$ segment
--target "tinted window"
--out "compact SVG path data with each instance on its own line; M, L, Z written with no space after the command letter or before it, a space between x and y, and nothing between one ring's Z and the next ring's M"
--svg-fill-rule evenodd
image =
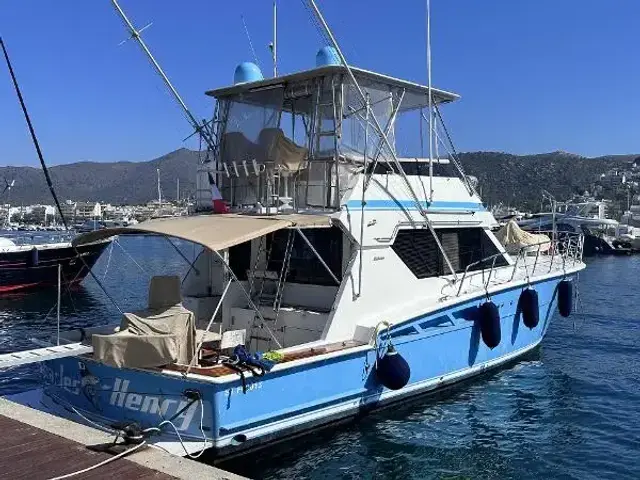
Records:
M336 283L301 236L294 230L278 230L267 238L267 252L272 249L268 266L268 270L280 272L284 262L289 233L293 234L293 243L287 278L288 282L297 283L335 286ZM339 228L326 228L306 229L302 231L337 278L342 280L342 241L343 235Z
M443 248L456 272L463 272L469 266L477 262L477 264L469 267L469 271L481 269L492 265L493 259L483 260L499 252L482 228L461 228L459 229L441 229L436 232ZM417 278L424 278L449 274L450 272L433 236L429 229L408 229L399 231L392 247L395 252ZM504 256L499 256L495 262L495 266L505 266L507 262Z
M429 163L427 162L404 161L400 163L404 171L407 176L429 176ZM439 177L457 177L458 175L453 164L442 164L434 163L433 168L433 175ZM380 174L393 173L397 173L397 168L394 163L378 162L374 170L373 163L368 164L368 173Z

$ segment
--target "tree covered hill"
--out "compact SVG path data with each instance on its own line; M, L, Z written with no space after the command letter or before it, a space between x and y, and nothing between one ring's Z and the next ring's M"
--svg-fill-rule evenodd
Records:
M539 208L543 188L561 200L570 198L574 193L581 193L596 181L601 174L615 168L626 168L638 155L624 155L589 158L562 152L556 152L533 155L515 155L497 152L467 152L459 155L467 173L478 178L480 191L486 204L503 203L510 206L531 209ZM141 204L157 198L156 169L160 168L163 197L167 199L176 199L176 179L180 180L181 197L195 195L195 179L199 156L198 152L185 149L180 149L146 162L115 162L111 163L81 162L51 167L50 171L59 198L81 201L98 201L116 204ZM16 181L8 200L13 204L52 203L42 172L38 167L0 167L0 177ZM0 179L0 189L5 187ZM0 202L6 202L6 196Z

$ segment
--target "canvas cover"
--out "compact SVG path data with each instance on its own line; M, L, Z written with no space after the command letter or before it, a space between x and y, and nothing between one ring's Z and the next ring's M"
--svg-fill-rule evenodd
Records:
M130 367L137 368L158 367L173 363L189 364L195 353L195 315L180 304L164 309L154 311L146 310L134 313L125 313L121 321L120 331L110 335L92 335L92 342L94 353L94 358L103 363L118 367Z
M139 368L158 367L173 363L189 364L195 354L196 344L196 335L195 314L181 305L180 278L176 276L155 276L150 280L148 308L134 313L123 313L119 330L116 334L104 335L93 334L92 339L95 359L111 366Z
M327 215L297 214L269 215L269 216L232 214L218 214L152 219L133 226L103 229L78 235L71 243L75 246L80 246L117 235L131 234L136 235L143 235L156 234L178 238L199 244L210 250L219 251L281 229L295 227L302 228L331 227L331 218Z
M495 236L505 248L506 251L511 254L517 254L524 247L530 246L529 251L536 252L544 252L548 251L551 245L549 237L544 234L535 234L524 231L520 228L515 220L511 220L496 233Z

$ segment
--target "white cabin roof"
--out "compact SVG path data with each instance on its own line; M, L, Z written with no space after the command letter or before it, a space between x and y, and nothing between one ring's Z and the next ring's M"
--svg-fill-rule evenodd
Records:
M218 99L235 95L245 92L250 92L286 84L302 82L314 78L335 74L347 74L347 69L342 65L331 65L319 67L282 76L264 79L259 81L239 84L206 91L206 95L214 97ZM406 91L400 110L408 110L428 105L428 86L351 66L351 70L358 81L363 80L403 89ZM446 103L458 100L460 96L451 92L432 88L434 103Z

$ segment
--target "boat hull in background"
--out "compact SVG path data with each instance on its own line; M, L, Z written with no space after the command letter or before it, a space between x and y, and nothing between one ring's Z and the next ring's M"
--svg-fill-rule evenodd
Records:
M76 249L68 243L60 246L48 246L44 248L38 248L37 261L34 261L34 255L31 250L24 250L5 252L0 252L0 295L42 288L49 288L58 286L58 264L62 265L62 285L79 284L89 272L106 247L110 244L110 240L81 246Z

